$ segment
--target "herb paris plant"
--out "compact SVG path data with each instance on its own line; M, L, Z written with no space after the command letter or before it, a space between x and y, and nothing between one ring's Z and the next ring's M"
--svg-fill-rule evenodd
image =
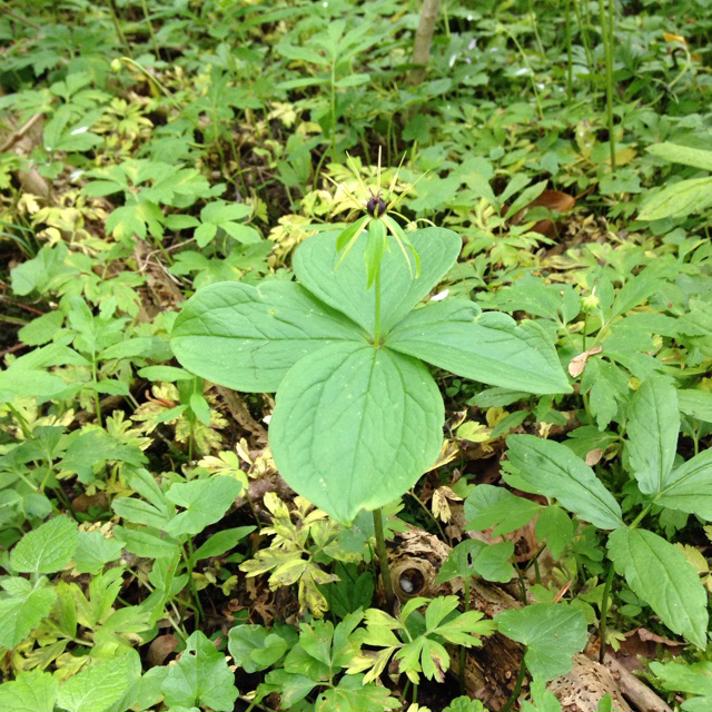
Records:
M370 289L368 241L356 240L346 256L338 255L338 233L327 232L306 240L296 251L292 264L299 284L271 279L255 287L237 282L218 283L198 291L186 304L175 322L170 344L182 366L214 382L245 392L277 392L269 435L274 458L285 480L299 493L340 521L351 521L361 509L373 510L399 497L435 461L441 445L444 409L439 390L423 361L470 379L497 386L542 394L565 393L571 390L556 354L541 328L531 321L518 326L510 317L497 313L483 313L472 301L449 299L416 307L456 262L461 245L459 237L447 229L427 228L409 234L412 247L419 254L422 266L416 275L397 250L387 249L382 253L376 289Z

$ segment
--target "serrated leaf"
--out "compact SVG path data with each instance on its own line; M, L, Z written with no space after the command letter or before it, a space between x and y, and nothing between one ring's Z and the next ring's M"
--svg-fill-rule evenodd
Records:
M393 501L416 482L418 478L435 460L441 447L444 407L437 385L422 363L383 348L348 343L326 347L302 361L288 373L280 387L270 425L269 440L277 466L287 482L310 501L340 521L351 521L361 509L373 509Z
M480 313L474 303L459 299L452 299L441 302L433 302L412 312L389 333L385 342L390 348L421 359L458 375L491 385L534 393L568 393L571 388L553 347L538 325L530 321L518 326L509 316L496 313Z
M567 604L541 603L502 612L495 617L498 630L508 637L527 646L525 660L527 667L533 678L540 680L548 680L571 671L573 656L582 650L586 644L588 636L586 620L581 610Z
M329 344L347 341L365 341L359 328L342 315L322 304L295 283L271 281L256 287L235 282L220 282L198 291L185 305L176 320L171 337L171 346L179 362L188 370L216 383L246 392L274 392L289 369L301 358Z
M61 570L67 566L74 554L78 539L78 531L76 523L64 516L57 516L24 535L12 551L10 557L10 562L13 569L18 572L41 574L53 573Z
M310 237L299 246L294 254L293 267L299 282L322 301L347 315L372 335L374 329L375 291L367 288L366 241L363 236L357 240L348 254L336 268L341 256L335 248L339 233L331 232ZM420 256L423 267L419 276L415 277L397 246L389 240L381 265L382 274L381 297L381 325L384 333L405 317L408 312L425 297L455 263L461 247L460 238L450 230L438 228L426 228L407 235Z
M105 712L114 706L125 696L132 684L139 679L141 668L139 657L135 651L131 650L110 659L90 664L61 685L57 700L57 705L68 712Z
M507 438L508 452L508 473L504 476L508 484L523 491L555 498L567 509L583 519L602 529L615 529L622 525L622 515L620 507L613 496L598 479L593 471L567 447L559 443L527 435L514 435Z
M0 646L11 649L26 639L29 635L51 611L56 599L55 589L47 586L31 589L29 583L25 582L28 589L5 598L0 598L0 642Z
M649 495L663 490L672 469L676 452L680 421L676 389L669 380L657 376L645 381L631 399L628 411L627 434L627 449L629 465L641 491Z
M15 680L0 685L0 708L9 712L53 712L58 689L58 682L51 674L38 670L21 672Z
M390 695L388 689L375 683L363 685L363 675L345 675L340 680L338 685L319 694L314 707L315 712L384 712L397 709L401 706L399 701Z
M217 650L213 642L200 631L196 631L186 640L186 647L177 663L170 667L162 687L166 703L170 706L197 707L206 707L219 712L232 712L238 693L234 680L234 675L229 670L225 656Z
M708 619L707 594L696 572L680 550L656 534L646 530L623 527L610 534L608 542L608 551L618 573L624 575L627 583L635 594L648 603L664 624L702 649L706 648Z

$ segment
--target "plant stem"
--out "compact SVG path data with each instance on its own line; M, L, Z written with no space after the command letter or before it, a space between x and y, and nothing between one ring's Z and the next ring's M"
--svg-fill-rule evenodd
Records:
M604 0L599 0L599 17L605 56L606 102L607 125L609 136L609 141L611 172L616 172L616 156L613 117L613 37L615 7L613 0L608 0L608 17L606 17L606 9L604 5Z
M521 692L522 685L526 674L526 668L524 660L524 657L522 657L519 670L512 693L501 711L502 712L511 712Z
M463 694L465 690L465 678L466 656L466 650L461 645L459 653L459 667L460 687ZM470 610L471 585L471 581L469 577L465 577L463 580L463 585L464 589L463 594L464 599L463 603L464 611L466 612Z
M387 604L390 609L393 605L395 600L393 585L390 570L385 543L382 514L381 508L378 508L373 511L373 519L376 542L376 550L379 560L381 577Z
M157 60L161 60L159 45L157 39L151 20L146 0L141 0L141 3L144 16L148 28L153 50Z
M374 324L374 346L377 347L380 345L381 329L381 282L380 280L381 276L380 263L376 269L376 273L374 279L375 301Z
M565 0L565 20L566 30L565 34L566 38L567 58L566 92L568 101L571 102L573 97L573 69L572 46L571 17L571 0Z
M122 30L118 13L118 9L115 0L107 0L107 5L109 9L115 29L116 35L124 49L126 54L130 57L132 56L131 49Z
M629 525L631 529L635 529L640 523L643 519L648 513L650 511L651 505L648 505L643 509L630 525Z
M607 575L602 596L601 605L599 627L599 638L600 644L599 657L599 661L602 665L605 653L605 645L607 626L607 616L609 605L609 601L614 571L613 565L611 562Z

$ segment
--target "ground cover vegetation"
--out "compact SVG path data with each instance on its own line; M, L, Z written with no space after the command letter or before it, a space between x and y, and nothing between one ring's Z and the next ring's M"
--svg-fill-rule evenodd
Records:
M579 0L316 2L9 0L0 19L0 708L9 712L327 711L332 712L706 712L712 708L712 660L708 606L712 583L712 7L704 0Z

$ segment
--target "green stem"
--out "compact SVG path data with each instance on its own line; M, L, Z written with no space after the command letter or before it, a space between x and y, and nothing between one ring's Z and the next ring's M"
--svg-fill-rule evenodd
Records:
M196 628L200 625L201 620L205 617L204 612L197 588L192 574L194 566L192 542L189 539L186 543L188 551L184 545L182 548L183 557L188 575L189 581L189 586L195 606L195 618Z
M107 0L107 4L110 12L115 29L117 37L124 49L126 54L130 57L132 53L130 47L122 30L119 18L117 6L115 0Z
M330 81L330 104L331 116L330 139L330 152L332 157L335 157L336 139L336 89L335 85L336 69L336 62L334 59L331 64Z
M526 668L524 660L524 657L522 657L519 670L512 693L508 699L501 712L511 712L520 694L526 673Z
M604 0L599 0L599 17L605 56L606 102L607 125L609 136L609 141L611 172L616 172L616 156L614 130L613 115L613 52L614 4L613 0L608 0L608 16L606 16L606 9L604 5Z
M607 617L609 605L610 594L614 570L613 564L609 564L609 568L604 587L601 604L599 627L599 639L600 643L599 658L599 662L603 664L605 652L605 645L607 630Z
M461 645L459 653L459 668L460 688L463 693L465 690L465 680L466 658L466 650ZM464 591L463 592L464 599L463 603L464 611L466 612L470 610L471 585L471 581L469 577L465 577L463 580Z
M153 50L157 60L161 60L159 45L157 39L150 17L149 11L147 5L146 0L141 0L141 3L144 16L148 28Z
M379 560L381 577L387 604L390 609L392 609L395 599L393 584L390 571L385 543L383 524L382 511L380 507L373 511L373 519L376 543L376 550Z
M96 352L92 351L92 379L94 394L94 403L95 407L97 424L102 427L102 418L101 403L98 390L98 374L96 356Z
M566 38L567 58L566 92L568 101L571 102L573 97L573 61L572 44L571 21L571 0L565 0L565 21L566 29L565 34Z
M649 505L644 508L629 526L633 529L637 528L640 523L650 510L652 505Z
M375 300L374 325L374 346L376 347L380 346L381 332L381 274L380 265L376 268L376 273L374 278Z

